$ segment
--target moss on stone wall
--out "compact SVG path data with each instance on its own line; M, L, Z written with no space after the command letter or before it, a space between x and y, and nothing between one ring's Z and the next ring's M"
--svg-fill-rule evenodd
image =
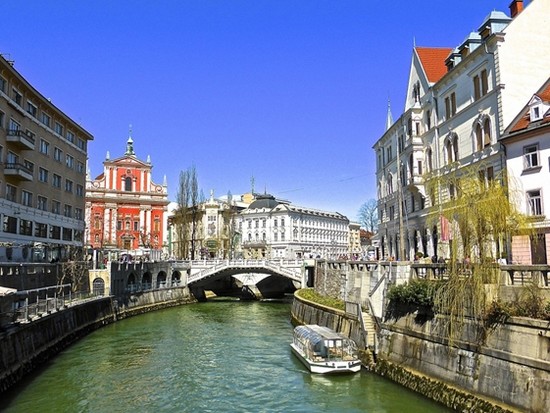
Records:
M445 383L419 374L387 361L383 359L379 359L373 367L374 372L391 380L405 387L421 394L456 411L463 412L505 413L512 413L512 411L499 406L493 403L455 388Z

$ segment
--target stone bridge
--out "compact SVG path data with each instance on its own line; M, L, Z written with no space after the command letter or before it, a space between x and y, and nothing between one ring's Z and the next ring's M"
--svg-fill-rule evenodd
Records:
M207 260L185 261L143 262L112 262L107 269L90 271L90 290L97 295L111 294L119 297L151 290L178 287L188 287L198 300L205 299L205 291L212 291L219 296L235 296L254 299L280 297L287 293L306 285L304 278L314 269L311 262L307 272L304 260L244 260Z
M263 298L278 298L299 288L304 284L305 265L303 260L248 260L241 259L237 260L210 260L186 262L188 269L187 285L193 293L197 299L205 299L204 290L212 291L217 295L256 299Z

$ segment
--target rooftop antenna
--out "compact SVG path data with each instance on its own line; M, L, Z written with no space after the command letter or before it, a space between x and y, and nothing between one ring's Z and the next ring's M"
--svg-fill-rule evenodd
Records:
M11 55L9 54L0 53L0 56L2 56L10 66L14 66L15 62L15 60L11 59Z
M251 193L254 194L254 186L255 180L253 175L252 174L251 181Z

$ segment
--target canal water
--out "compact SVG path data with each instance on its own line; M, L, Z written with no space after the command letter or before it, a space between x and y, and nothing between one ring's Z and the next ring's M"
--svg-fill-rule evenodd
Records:
M450 411L385 379L365 371L354 375L336 376L311 375L289 350L292 335L292 326L289 321L290 307L288 303L266 302L212 301L207 303L192 304L141 315L105 327L91 334L62 353L41 370L0 399L0 411L5 412L229 412L392 412L422 413Z

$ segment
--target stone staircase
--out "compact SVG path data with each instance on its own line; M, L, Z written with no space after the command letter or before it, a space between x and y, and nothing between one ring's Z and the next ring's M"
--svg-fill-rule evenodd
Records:
M373 318L367 308L363 308L362 317L364 326L367 336L366 344L368 348L376 348L375 341L376 343L376 324Z

